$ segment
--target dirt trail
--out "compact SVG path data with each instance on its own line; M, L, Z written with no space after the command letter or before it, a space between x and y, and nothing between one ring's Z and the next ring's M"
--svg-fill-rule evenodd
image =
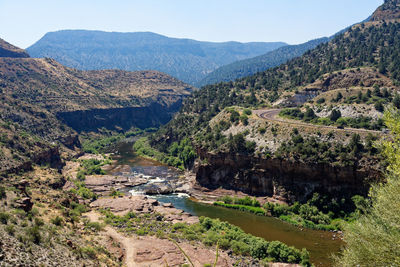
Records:
M278 117L279 113L280 113L281 109L265 109L261 110L254 110L253 112L259 117L266 120L280 122L289 124L297 126L300 126L316 128L321 128L330 129L334 131L338 131L350 133L364 133L383 134L383 132L379 131L363 129L349 128L338 128L335 126L331 126L321 125L311 124L299 121L292 120Z
M109 226L104 227L105 235L109 236L114 240L119 243L120 243L124 250L124 265L128 267L135 267L140 265L135 262L134 254L135 255L136 253L134 245L135 239L126 237ZM100 214L94 211L85 214L84 215L88 217L90 221L95 222L101 222L99 218L100 218Z

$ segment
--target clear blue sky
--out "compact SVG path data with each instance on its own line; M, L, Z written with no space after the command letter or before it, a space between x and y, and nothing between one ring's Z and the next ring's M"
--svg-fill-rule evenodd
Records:
M144 31L150 31L172 37L189 38L206 41L238 41L242 42L257 41L282 41L292 44L301 43L311 39L330 35L350 25L366 19L384 0L195 0L54 0L0 0L0 38L24 48L28 47L42 37L46 32L64 29L84 29L127 32Z

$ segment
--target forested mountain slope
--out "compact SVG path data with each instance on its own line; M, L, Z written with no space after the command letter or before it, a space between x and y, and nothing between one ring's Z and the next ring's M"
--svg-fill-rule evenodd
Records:
M307 51L314 48L322 43L328 42L329 38L325 37L323 38L315 39L302 44L285 46L259 56L253 58L237 61L219 68L209 74L196 85L199 87L210 84L221 82L233 81L239 78L246 77L279 65L284 63L289 60L302 55Z

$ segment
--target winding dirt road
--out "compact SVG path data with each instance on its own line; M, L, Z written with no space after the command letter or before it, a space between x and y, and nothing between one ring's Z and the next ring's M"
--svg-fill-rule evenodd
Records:
M330 129L334 131L339 131L349 133L364 133L379 134L377 135L385 134L381 131L371 130L364 129L350 128L338 128L334 126L330 126L313 124L307 123L300 121L292 120L283 118L278 116L281 110L282 109L263 109L261 110L254 110L253 112L259 117L266 120L271 121L281 122L284 123L297 126L302 126L312 128L317 128Z

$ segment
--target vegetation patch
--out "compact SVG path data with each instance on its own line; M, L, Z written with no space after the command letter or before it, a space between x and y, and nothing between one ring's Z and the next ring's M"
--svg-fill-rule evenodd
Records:
M218 245L221 249L228 250L232 250L235 255L250 256L256 259L274 262L299 263L305 266L311 266L308 253L306 249L300 250L286 245L278 241L269 242L246 233L238 227L232 225L226 222L222 222L217 219L213 219L205 217L200 217L200 222L195 224L190 225L183 223L179 223L173 224L160 220L160 214L136 214L131 212L124 216L118 216L108 211L102 211L105 216L104 220L106 223L118 228L121 231L128 233L142 235L154 235L160 238L171 238L175 240L180 240L197 241L202 243L207 246L214 246Z
M249 197L241 198L234 198L227 196L220 198L220 201L214 202L214 205L248 212L263 216L272 216L280 219L297 226L320 230L342 230L345 221L352 221L359 217L364 207L368 201L362 197L357 195L352 198L352 203L348 203L344 198L339 201L325 196L321 196L317 193L314 193L313 197L305 204L301 204L297 202L290 206L288 205L272 203L267 202L261 207L258 201Z
M149 128L144 130L138 129L133 130L118 134L106 137L100 138L90 138L86 140L82 143L82 150L87 153L94 154L105 153L108 148L112 145L117 143L122 140L128 138L145 134L146 133L153 132L157 129L155 128Z
M179 142L172 143L167 152L163 153L151 147L147 137L143 137L136 141L133 146L134 150L138 155L152 158L156 160L169 165L183 170L191 165L193 161L197 156L193 148L189 139L184 139Z
M382 119L374 120L370 117L360 116L356 118L342 117L341 112L334 108L328 117L318 117L311 108L307 108L305 112L303 112L298 108L287 108L281 110L279 114L282 117L299 120L309 123L312 123L318 125L332 126L336 126L340 128L346 127L355 128L361 128L371 130L382 130L384 126Z
M319 164L331 164L335 166L355 166L361 158L366 156L370 157L379 155L378 150L373 144L377 137L368 134L364 145L361 141L361 137L357 134L353 134L350 141L347 145L338 142L320 141L316 136L304 137L295 129L294 129L291 140L285 143L282 143L275 153L275 157L280 158L285 158L312 164L318 163Z

